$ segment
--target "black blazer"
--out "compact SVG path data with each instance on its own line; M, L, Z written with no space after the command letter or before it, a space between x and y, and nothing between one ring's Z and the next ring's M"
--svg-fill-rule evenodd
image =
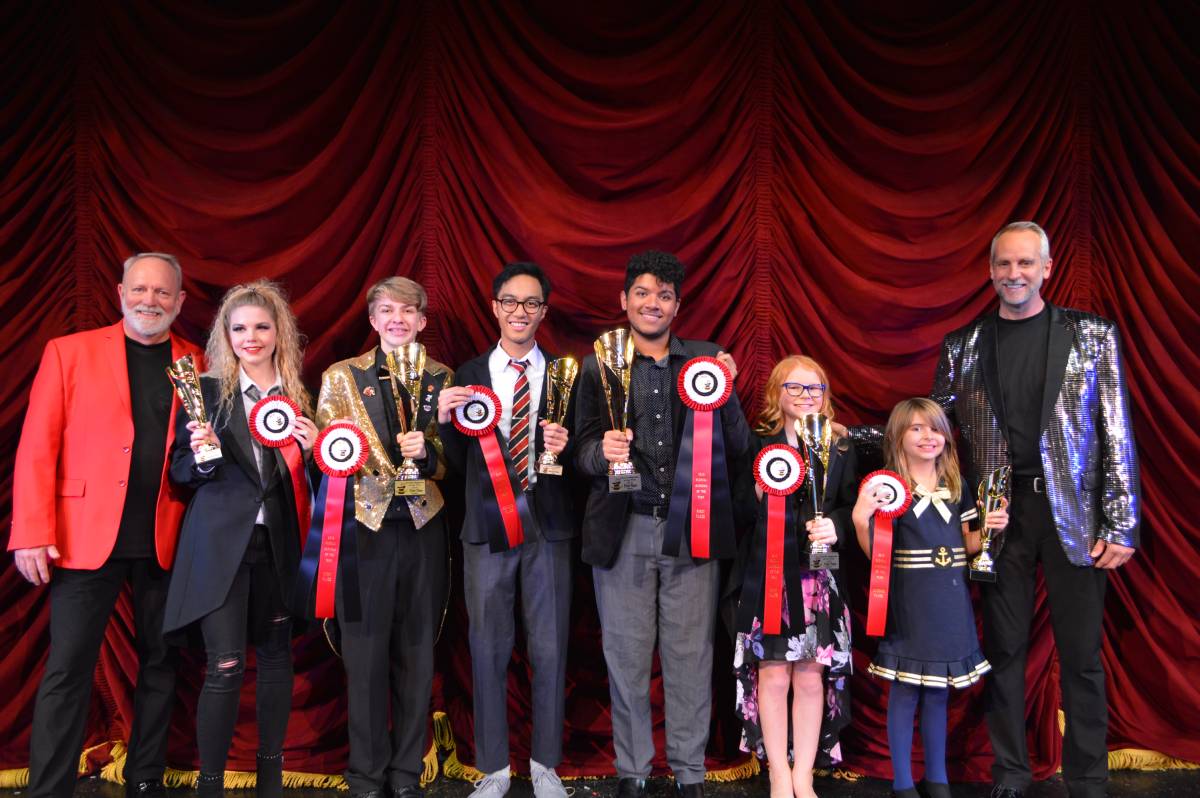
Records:
M470 438L460 433L452 422L439 425L439 434L443 444L444 455L450 467L465 476L465 513L461 536L463 543L480 544L489 542L488 516L483 505L484 497L490 493L478 483L484 459L481 448ZM561 476L538 475L534 490L527 494L538 528L537 535L547 540L566 540L579 535L570 489L571 463L575 442L573 434L558 460L565 468ZM488 361L493 350L489 351L467 362L456 370L454 384L458 386L477 385L492 386ZM535 428L531 457L536 458L544 451L543 430L539 423ZM568 430L572 427L573 407L578 390L574 390L564 423ZM546 408L549 380L543 377L540 408ZM547 366L555 359L555 355L542 350ZM503 451L507 452L507 442L497 429L497 438L501 440Z
M612 426L606 406L606 398L595 357L586 357L583 362L575 393L577 398L575 427L578 444L575 460L578 469L592 477L582 528L582 559L593 566L609 567L617 555L631 509L631 493L609 493L606 462L602 452L602 437ZM735 391L720 410L730 486L732 495L738 470L748 466L744 461L750 447L751 434ZM721 349L711 342L680 339L685 354L669 356L673 385L677 382L682 366L690 359L701 356L715 356ZM673 452L677 455L683 432L685 409L676 392L672 392ZM714 550L714 558L731 558L735 553L731 546L730 552Z
M741 474L735 499L738 503L755 509L756 519L753 532L741 540L737 559L722 592L722 617L726 619L732 638L740 631L749 631L752 618L761 613L765 580L767 502L758 498L754 489L753 461L761 450L770 444L787 443L786 435L782 430L774 435L754 436L746 467ZM850 513L857 499L857 466L854 446L848 436L837 440L832 447L821 512L833 521L838 538L837 549L842 552L841 566L834 574L843 602L849 605L846 580L848 554L858 545ZM797 523L787 530L784 569L787 591L790 596L800 596L802 589L802 576L808 565L808 541L804 526L814 516L810 483L807 477L802 488L787 498L788 517Z
M164 616L164 632L179 630L223 605L249 543L260 504L264 506L272 563L284 603L290 599L301 556L301 535L309 530L299 530L292 484L282 454L276 449L265 449L263 454L275 458L274 474L264 490L254 458L248 423L241 396L235 396L229 416L217 417L219 386L214 378L200 377L203 400L220 443L223 459L209 474L202 473L196 465L186 424L190 419L183 408L179 409L170 455L169 478L173 484L195 490L183 520L175 563L171 575ZM307 473L310 485L320 476L310 464Z

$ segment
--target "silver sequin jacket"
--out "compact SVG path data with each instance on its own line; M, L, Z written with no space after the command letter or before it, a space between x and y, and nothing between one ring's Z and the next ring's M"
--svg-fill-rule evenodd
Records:
M1048 496L1059 539L1070 562L1081 567L1093 564L1089 552L1097 539L1135 548L1139 542L1139 476L1121 357L1120 334L1112 321L1085 312L1050 306L1051 322L1039 447ZM992 312L945 336L931 394L960 430L964 452L963 470L976 482L978 475L1009 463L1007 430L995 408L1001 397L996 345L996 314ZM851 435L861 442L878 443L880 429L856 427Z

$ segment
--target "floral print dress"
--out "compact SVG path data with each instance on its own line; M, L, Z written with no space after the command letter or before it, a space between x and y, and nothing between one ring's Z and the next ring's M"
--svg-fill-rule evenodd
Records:
M758 663L765 661L814 661L824 665L825 703L815 767L828 767L841 761L839 733L850 721L849 677L852 672L850 613L834 576L829 570L807 570L806 555L788 553L788 558L804 557L804 564L791 567L784 583L780 635L765 635L762 628L762 587L759 575L764 566L766 500L759 502L759 520L744 563L745 576L738 611L738 631L735 644L734 669L737 682L737 710L742 719L741 749L765 759L758 703ZM825 511L839 524L849 521L848 511L843 518L833 510L849 499L852 506L855 487L852 449L835 450L828 469L832 479L826 483ZM800 520L793 530L802 530L813 512L805 497L810 496L807 486L788 498L789 512ZM806 541L788 541L794 552L807 552ZM767 439L762 444L784 441L781 434L779 440ZM793 603L795 594L802 600Z

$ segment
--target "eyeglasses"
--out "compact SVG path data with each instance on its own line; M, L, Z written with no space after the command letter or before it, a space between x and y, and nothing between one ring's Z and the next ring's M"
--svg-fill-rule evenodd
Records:
M807 394L813 398L817 399L822 397L827 387L825 384L817 384L807 385L798 383L788 382L781 386L786 390L789 396L798 397Z
M496 300L504 311L508 313L514 312L520 304L529 314L535 314L548 303L541 300L532 298L521 301L513 297L496 298Z

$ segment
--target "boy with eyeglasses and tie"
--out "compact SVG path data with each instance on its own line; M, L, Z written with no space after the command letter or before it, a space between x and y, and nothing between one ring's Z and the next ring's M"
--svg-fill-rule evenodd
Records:
M554 769L561 762L565 696L565 671L571 588L571 541L578 533L565 476L536 473L537 454L548 450L569 466L568 429L545 418L549 387L546 370L555 358L538 347L535 334L547 314L551 284L536 263L507 264L493 280L492 310L500 326L498 345L459 368L454 386L440 393L438 421L448 463L466 476L466 507L462 531L464 586L472 661L476 766L483 774L471 798L502 798L510 788L509 720L507 714L507 672L515 642L514 611L520 584L522 618L527 632L527 655L532 671L532 730L530 770L535 798L566 798L567 793ZM501 409L497 437L506 474L489 474L482 445L464 434L451 422L455 412L472 398L472 385L489 387L498 397ZM508 490L517 495L522 539L516 543L504 533L497 495ZM493 487L492 479L508 480L508 486Z

